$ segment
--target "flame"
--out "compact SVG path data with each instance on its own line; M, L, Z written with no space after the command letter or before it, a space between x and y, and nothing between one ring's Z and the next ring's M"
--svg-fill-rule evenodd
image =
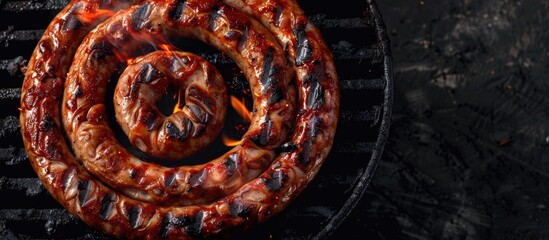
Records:
M252 118L250 111L247 109L245 103L242 101L233 96L231 96L231 104L232 106L238 114L242 117L244 121L249 122L251 122ZM223 142L225 146L231 147L239 145L242 141L242 140L243 139L239 140L232 139L223 134L222 139Z
M229 147L233 147L239 145L242 141L243 140L238 140L232 139L223 134L222 139L223 143L227 146Z
M161 43L163 44L159 44L159 47L165 51L169 54L171 54L169 55L173 54L172 47L170 44Z
M82 12L78 14L78 19L83 22L87 23L91 23L92 22L96 19L100 17L110 17L114 15L115 13L114 11L103 9L97 9L93 12Z
M181 111L182 111L182 108L180 107L181 103L181 91L178 91L177 102L174 107L173 112L174 113Z
M244 103L235 97L233 96L231 96L231 104L235 110L245 121L250 122L251 122L252 118L250 111L247 109Z

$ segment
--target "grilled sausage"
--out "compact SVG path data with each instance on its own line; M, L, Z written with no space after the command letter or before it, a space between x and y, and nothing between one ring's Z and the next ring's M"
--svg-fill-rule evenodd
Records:
M64 207L90 225L116 237L148 239L204 237L223 233L226 229L249 226L266 220L286 207L315 176L331 148L336 128L339 109L338 81L332 57L318 30L311 24L297 4L291 0L252 1L248 0L206 0L130 2L89 0L74 0L52 22L39 42L30 61L23 85L21 103L21 125L25 146L33 167L46 188ZM250 83L254 100L254 112L252 122L241 143L222 156L205 164L193 166L167 167L143 161L132 155L117 142L107 120L105 100L107 82L121 64L120 53L131 55L148 44L161 44L163 39L192 37L212 45L235 60ZM187 117L175 117L169 120L148 116L158 114L153 110L125 111L125 101L131 110L134 101L156 98L150 93L140 93L140 78L144 89L153 83L166 84L165 78L175 78L185 69L176 67L189 53L150 53L131 64L122 76L116 93L119 119L125 132L143 137L150 131L153 137L162 132L174 143L189 136L201 124L223 118L214 114L227 103L222 100L216 103L215 95L223 95L224 90L207 90L190 82L186 89L188 101ZM152 150L151 155L173 154L175 158L187 155L168 143L165 150ZM144 140L140 149L147 150L156 144ZM204 80L219 78L214 70L200 73L212 76ZM206 138L217 133L205 133ZM201 145L208 140L198 139Z

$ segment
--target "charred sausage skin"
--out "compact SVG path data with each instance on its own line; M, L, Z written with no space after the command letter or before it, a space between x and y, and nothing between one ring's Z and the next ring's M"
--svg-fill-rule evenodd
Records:
M130 3L122 1L73 1L53 20L33 53L23 85L21 104L21 126L25 145L32 165L46 188L61 204L88 224L114 236L126 238L153 239L174 239L204 237L222 233L225 229L248 226L264 221L282 210L297 196L316 174L330 151L337 124L339 105L338 81L332 57L318 30L311 23L293 0L254 1L238 0L219 1L215 0L155 1ZM254 92L254 108L258 110L241 144L222 157L202 166L186 166L181 169L171 169L142 162L117 148L97 151L99 144L93 149L109 158L106 165L98 164L77 150L71 150L71 145L85 144L88 140L82 130L89 126L107 125L102 93L87 95L79 86L89 83L102 92L102 73L86 71L101 62L103 71L116 66L113 55L112 49L99 32L109 32L123 42L125 34L117 31L125 26L116 26L118 21L132 30L157 31L169 37L194 37L215 46L235 60L247 77ZM294 75L298 99L294 107L292 89L287 87ZM94 132L103 140L109 138L109 128ZM90 21L80 16L84 13L97 13ZM121 176L127 178L120 184L110 176ZM101 12L106 9L120 12L112 16ZM192 194L187 185L192 183L199 193ZM70 143L66 142L63 133L73 137ZM233 184L217 186L215 181ZM239 156L251 156L247 160L234 157ZM186 31L172 31L171 29L193 29ZM115 175L103 175L108 169ZM83 109L77 106L90 106Z

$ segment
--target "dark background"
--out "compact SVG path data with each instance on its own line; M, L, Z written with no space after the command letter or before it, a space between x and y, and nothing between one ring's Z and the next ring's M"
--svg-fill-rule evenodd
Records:
M356 239L549 239L548 195L549 171L549 27L549 1L545 0L458 0L446 1L384 0L378 2L390 38L394 62L394 107L391 131L375 176L364 198L336 234L341 237L351 235Z
M378 0L391 42L394 64L394 98L392 127L374 178L360 202L331 238L337 239L549 239L548 194L549 162L549 48L549 0L423 0ZM43 28L53 17L43 13L27 12L24 19L5 19L19 12L2 12L2 26L0 35L2 87L1 101L0 160L4 163L0 168L0 194L3 210L0 214L0 237L16 239L12 233L41 232L43 238L55 238L65 232L79 232L80 238L101 239L103 235L91 230L61 209L52 209L51 205L56 204L42 187L28 164L20 139L16 106L22 77L17 74L17 65L29 56L40 34L36 29ZM56 12L55 6L66 1L24 1L26 10L41 7ZM348 28L338 29L325 22L328 37L353 31L355 23L348 23ZM358 149L334 148L333 152L339 151L350 156L363 155L360 143ZM334 53L340 57L360 55L343 46ZM320 179L324 187L341 184L340 180ZM11 39L10 31L33 30L22 34L15 40ZM19 0L0 0L2 9ZM314 11L315 1L302 1L307 3ZM356 78L342 74L343 81ZM345 136L339 128L339 138L345 140ZM347 7L353 15L356 7ZM328 208L318 208L321 214ZM352 131L352 126L347 125L347 131ZM289 209L299 209L299 204Z

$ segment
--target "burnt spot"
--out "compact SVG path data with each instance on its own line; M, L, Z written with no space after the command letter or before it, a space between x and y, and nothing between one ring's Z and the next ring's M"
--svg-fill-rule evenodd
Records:
M297 162L301 165L307 165L310 161L311 151L312 145L312 141L310 140L306 140L308 141L305 141L302 147L302 151L299 157L298 156Z
M129 171L129 177L132 179L139 179L143 177L144 173L144 171L142 169L138 168L131 168Z
M103 60L107 58L108 56L112 56L113 55L112 46L104 41L102 41L99 43L94 44L91 48L91 55L96 57L95 58L98 60Z
M80 180L82 181L79 181L77 188L79 192L78 195L78 200L81 207L84 207L88 201L89 198L91 194L91 185L90 181L86 181Z
M248 30L246 27L243 31L243 34L240 35L238 39L238 41L237 48L239 52L242 52L248 39Z
M301 66L307 61L311 58L313 49L312 48L308 39L307 39L305 27L306 27L306 24L302 24L293 30L295 36L296 42L296 57L295 61L297 66Z
M226 158L223 163L227 170L229 178L231 176L232 176L237 168L238 164L238 160L239 156L238 153L233 153Z
M80 21L77 16L72 13L70 14L68 14L64 20L63 25L63 30L66 32L76 30L82 27L82 23Z
M44 118L41 122L39 126L39 130L42 132L48 132L55 128L55 122L54 122L52 117L48 115L44 117Z
M174 228L183 228L188 236L199 236L202 230L203 223L204 219L204 214L202 211L198 211L194 216L188 216L174 217L172 213L169 213L163 217L160 224L159 233L162 238L167 238L170 231Z
M141 122L142 123L146 126L148 131L152 131L153 130L156 123L157 118L156 113L152 111L148 111L145 115L145 116L142 117Z
M190 187L196 187L200 185L206 180L207 174L206 170L204 169L200 171L192 174L191 175L189 180L189 184L192 186Z
M83 95L84 94L83 90L79 87L75 90L74 95L77 97L79 97Z
M46 150L48 157L50 157L52 159L58 159L61 157L61 153L60 153L58 148L56 145L56 141L52 140L45 143L47 145Z
M140 6L132 15L132 24L133 29L137 31L142 29L146 24L148 20L150 13L150 2L146 2Z
M114 204L117 200L117 196L113 193L109 193L105 195L104 195L101 200L101 204L99 212L100 215L103 220L107 220L111 214L114 208Z
M215 31L217 29L217 25L216 22L219 17L222 17L223 13L223 9L222 11L217 4L212 7L212 11L209 17L208 24L209 28L211 31Z
M256 135L251 139L256 145L261 146L266 146L269 140L271 129L273 124L271 120L267 117L267 118L263 124L261 125L261 129L260 133Z
M169 172L168 174L167 172L164 178L165 186L169 188L176 186L175 183L177 182L176 179L176 174L173 172Z
M138 87L137 84L133 83L132 84L130 88L130 94L133 93L137 92L138 91Z
M320 83L317 81L312 81L310 85L307 97L307 106L311 109L320 109L322 106L324 102L324 90Z
M294 151L296 147L295 146L293 143L289 142L286 142L288 143L284 143L280 148L280 151L283 152L290 152Z
M188 87L187 96L190 97L191 97L203 103L209 108L207 109L212 109L214 105L214 103L212 99L208 97L208 94L199 88L193 85L192 85Z
M84 3L80 2L76 3L75 3L67 13L67 14L64 20L63 25L62 27L65 32L75 30L81 27L82 27L82 22L78 19L78 15L81 10Z
M227 40L236 40L239 36L240 35L237 31L231 30L229 30L229 31L225 33L224 38Z
M141 83L149 83L159 78L160 76L160 74L158 70L153 67L150 63L145 63L141 68L138 77L138 82Z
M199 122L204 124L208 123L210 115L199 107L193 104L189 104L187 105L189 109L194 116L195 120Z
M136 229L140 225L140 221L141 217L142 209L141 207L136 205L129 208L127 211L128 218L130 226L132 229Z
M184 9L186 4L186 0L179 0L181 1L177 1L168 12L168 16L171 20L176 21L180 20L182 16L183 12Z
M229 205L230 209L230 212L233 217L245 217L249 216L253 209L253 206L249 204L244 203L239 201L234 201Z
M269 99L268 104L272 104L276 103L280 101L284 98L284 93L281 88L277 87L275 88L273 88L269 97Z
M288 178L287 174L280 170L278 170L271 172L270 177L270 178L263 179L267 187L270 191L277 192L283 187Z
M166 132L170 138L171 137L172 137L177 139L181 141L185 140L187 136L187 133L185 132L180 132L175 124L168 122L166 125Z
M274 49L273 48L269 48L265 56L263 66L263 73L261 77L260 82L262 84L263 88L263 92L274 84L277 83L278 79L277 76L279 71L277 67L273 66L274 52L273 54Z
M321 120L319 117L312 117L309 121L308 131L310 139L311 138L315 138L318 134L319 129L320 131Z
M275 8L274 20L274 24L277 28L278 27L280 26L280 22L282 15L284 9L283 8L281 5L277 5L276 10Z

